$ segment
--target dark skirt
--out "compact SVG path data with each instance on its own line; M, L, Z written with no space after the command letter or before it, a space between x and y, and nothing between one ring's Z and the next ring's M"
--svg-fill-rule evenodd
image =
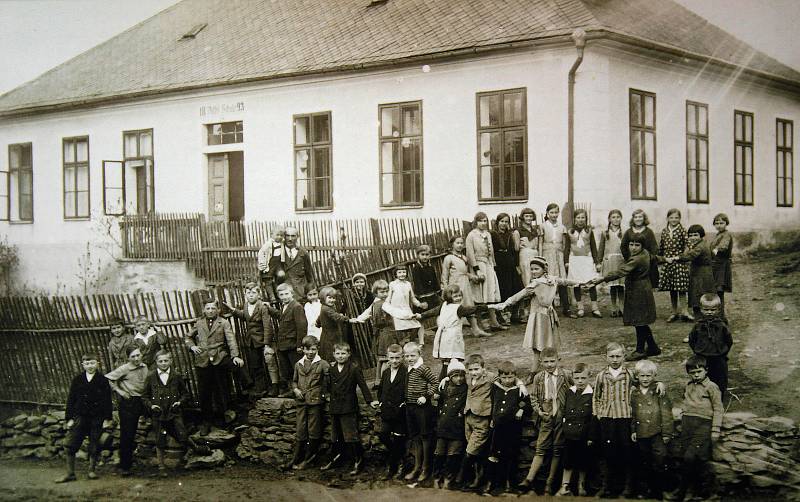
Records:
M629 326L640 326L652 324L656 319L656 308L650 279L646 277L642 279L634 280L626 277L625 284L625 296L623 318L624 325Z
M732 275L731 260L728 258L717 258L712 261L712 270L716 286L716 291L721 292L732 292Z
M523 286L520 276L517 271L516 266L516 261L511 251L497 251L495 255L496 264L495 268L500 290L501 300L504 301L521 290Z
M700 298L703 294L710 293L716 293L717 287L711 265L702 265L696 267L692 265L691 270L689 289L689 305L693 307L700 307Z

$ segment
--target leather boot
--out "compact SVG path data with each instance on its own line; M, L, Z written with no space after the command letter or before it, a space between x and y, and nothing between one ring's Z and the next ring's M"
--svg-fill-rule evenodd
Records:
M430 439L421 439L422 453L422 463L421 472L418 479L418 482L421 483L427 480L431 475L431 450L432 444Z
M57 483L62 483L74 481L77 479L75 475L75 455L68 453L66 458L67 472L64 476L60 478L55 481Z
M292 458L281 466L283 470L288 470L292 468L300 463L302 459L303 447L303 442L297 441L294 446L293 454Z
M414 465L412 471L405 475L404 479L407 481L411 481L418 477L420 473L422 464L422 448L418 440L414 442L413 447Z
M470 479L470 473L472 472L474 464L474 457L466 453L462 459L460 467L455 479L455 483L462 486Z
M545 491L547 495L554 495L557 491L559 482L556 477L559 469L561 458L560 460L560 456L553 456L551 459L549 473L546 484Z
M158 462L158 473L160 477L167 477L167 473L166 469L165 460L164 449L157 447L156 451Z
M97 457L94 455L90 455L88 471L87 475L88 479L93 480L98 479L98 475L96 473Z

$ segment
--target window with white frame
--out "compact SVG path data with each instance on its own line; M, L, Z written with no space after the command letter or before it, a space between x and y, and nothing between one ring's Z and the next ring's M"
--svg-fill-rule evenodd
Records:
M90 214L90 192L89 141L88 136L66 138L62 139L63 153L63 207L65 219L75 219L88 218Z
M479 201L503 201L526 200L528 196L527 189L527 148L526 141L527 133L526 88L477 93L478 175L478 193Z
M297 211L310 210L327 210L332 209L332 159L331 112L321 112L294 116L295 201Z
M656 93L630 89L629 95L630 162L630 176L631 198L635 200L657 200L656 140Z
M419 206L423 204L422 110L422 101L379 105L380 183L381 196L380 201L382 207L405 206Z
M32 147L31 143L9 145L8 200L8 216L11 221L32 222L34 217L33 212L33 183L32 160Z

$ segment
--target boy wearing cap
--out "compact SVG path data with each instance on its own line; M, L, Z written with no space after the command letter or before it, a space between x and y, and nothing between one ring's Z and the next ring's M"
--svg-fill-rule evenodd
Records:
M466 446L466 440L464 430L464 410L467 398L466 369L463 363L454 358L449 363L447 367L447 375L449 379L441 390L439 402L436 447L434 453L434 486L449 489L458 471Z

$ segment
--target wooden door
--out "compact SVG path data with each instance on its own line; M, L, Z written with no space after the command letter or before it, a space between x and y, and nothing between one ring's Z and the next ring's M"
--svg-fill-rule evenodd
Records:
M228 153L208 155L208 185L209 217L210 221L220 221L225 222L229 221L229 190Z

